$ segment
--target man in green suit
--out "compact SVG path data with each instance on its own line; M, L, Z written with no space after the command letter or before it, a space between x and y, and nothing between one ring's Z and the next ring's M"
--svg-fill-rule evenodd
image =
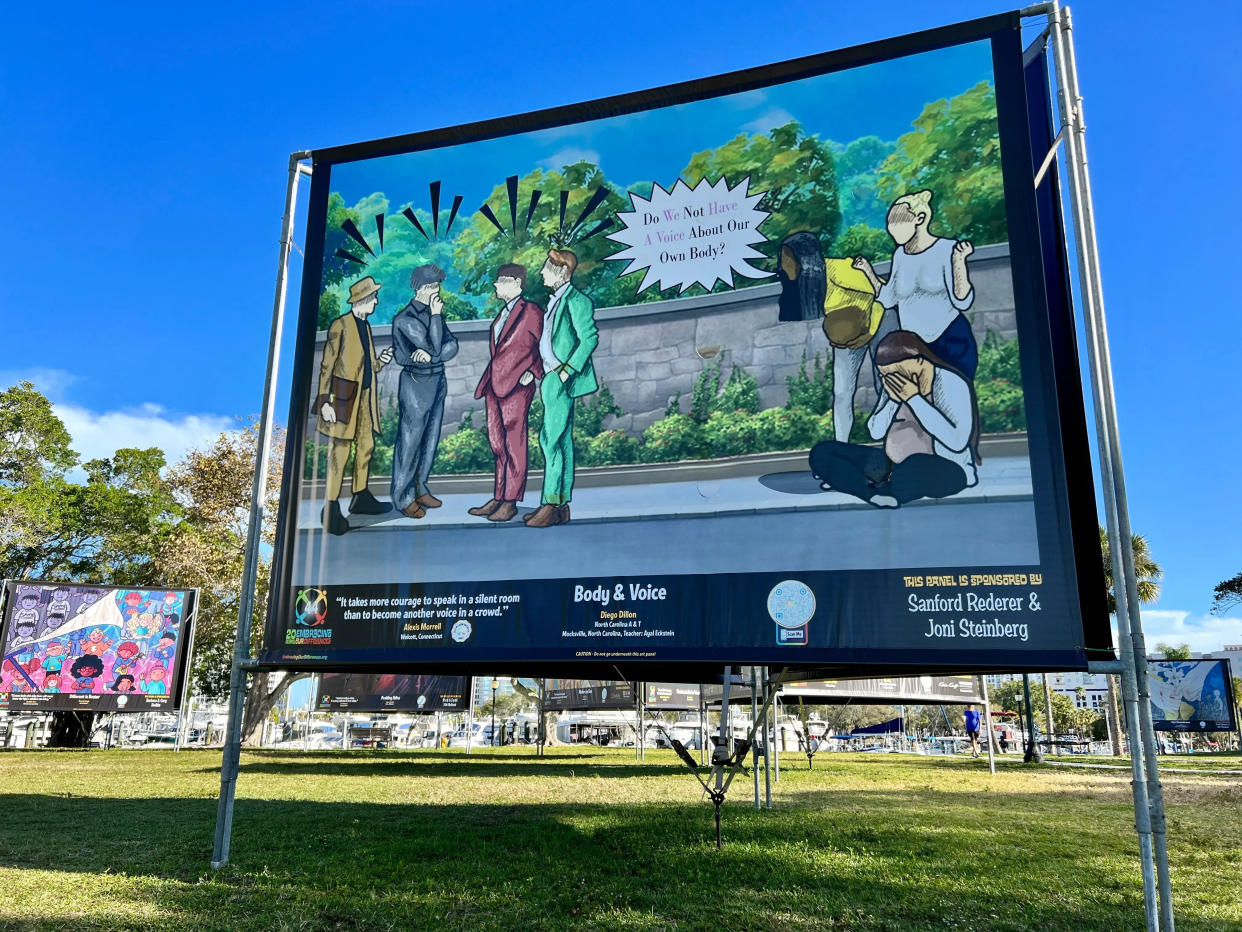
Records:
M575 399L596 392L598 387L591 358L598 342L592 299L572 284L572 277L578 261L576 255L569 250L550 249L541 273L545 286L551 290L540 341L540 353L545 374L540 387L545 419L539 440L545 459L541 506L524 519L528 527L544 528L568 523L574 475L572 431Z

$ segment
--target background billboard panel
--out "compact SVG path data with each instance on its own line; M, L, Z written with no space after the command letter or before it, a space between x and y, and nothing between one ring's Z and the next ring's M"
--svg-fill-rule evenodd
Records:
M364 673L322 673L319 678L314 708L321 711L403 711L416 712L461 711L469 707L471 678L467 677Z
M698 709L700 702L700 686L696 684L687 684L652 682L643 684L644 703L645 707L657 710L677 710Z
M636 705L633 684L623 681L556 679L547 679L546 683L543 704L547 711L580 710L634 709Z
M974 676L925 675L906 677L799 681L782 684L782 698L802 697L813 702L837 703L841 702L879 704L909 703L913 704L982 703L983 699L979 678Z
M195 594L192 590L114 588L30 581L6 582L3 633L3 660L0 666L0 711L171 711L181 707L192 628Z
M835 679L811 679L782 682L780 695L783 702L800 697L813 704L916 704L983 703L983 695L980 680L977 676L929 674L919 676ZM703 686L703 694L709 703L720 703L723 689L718 683ZM731 686L730 699L750 699L750 687L744 684Z
M1153 725L1156 730L1175 731L1237 731L1230 665L1229 660L1205 660L1173 661L1148 659L1148 682Z
M1039 58L1025 65L1017 13L900 39L602 101L316 152L276 566L264 661L294 667L461 669L483 661L542 676L583 670L644 679L632 666L739 662L895 669L1085 669L1086 649L1109 648L1100 561L1075 557L1099 546L1056 199L1038 199L1031 180L1047 149L1049 114Z

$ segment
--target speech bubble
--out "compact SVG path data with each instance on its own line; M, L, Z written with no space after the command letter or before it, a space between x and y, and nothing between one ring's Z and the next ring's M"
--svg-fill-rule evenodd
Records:
M713 185L702 179L692 188L679 179L669 191L655 183L649 200L630 192L632 210L615 214L625 228L606 235L627 248L605 258L629 263L622 276L646 269L637 294L656 284L660 291L679 286L679 293L697 283L710 291L719 280L731 284L733 273L752 279L771 277L773 273L754 268L748 260L767 258L750 246L769 240L759 229L771 212L755 209L766 193L748 194L749 175L731 189L723 176Z

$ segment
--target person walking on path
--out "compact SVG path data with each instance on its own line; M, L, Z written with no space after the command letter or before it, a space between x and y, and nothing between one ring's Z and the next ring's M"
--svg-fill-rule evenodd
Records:
M980 732L980 713L975 709L973 705L967 705L964 716L965 726L970 742L973 758L978 758L980 754L979 738Z

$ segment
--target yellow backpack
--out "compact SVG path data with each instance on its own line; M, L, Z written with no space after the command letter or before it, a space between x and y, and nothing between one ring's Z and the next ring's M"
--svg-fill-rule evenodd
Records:
M856 349L866 345L876 333L880 324L884 309L876 299L870 283L861 270L853 268L851 258L827 258L825 262L827 285L824 307L823 329L830 343L835 347L845 349Z

